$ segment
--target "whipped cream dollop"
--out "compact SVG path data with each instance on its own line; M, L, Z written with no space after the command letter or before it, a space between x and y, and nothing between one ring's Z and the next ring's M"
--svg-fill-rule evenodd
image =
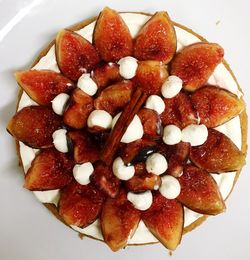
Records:
M168 164L166 159L162 154L158 153L154 153L148 157L146 161L146 168L147 172L152 173L156 175L160 175L164 173L167 169L168 168Z
M192 145L190 146L196 146L201 145L207 140L208 134L208 130L206 126L202 124L203 125L198 125L192 124L190 125L189 125L182 130L182 141L184 142L188 142Z
M78 78L77 87L79 88L83 91L90 96L91 96L95 95L98 89L98 87L94 80L92 79L90 74L88 73L83 73L79 79Z
M161 178L162 183L159 189L159 191L162 195L168 199L174 199L178 197L180 193L181 189L181 187L179 181L174 177L170 175L166 175Z
M174 97L181 91L183 82L179 77L172 75L170 76L169 76L163 84L161 90L161 94L162 92L163 97L168 98L172 98Z
M156 95L152 95L148 97L146 101L145 106L146 108L151 109L155 111L159 114L162 114L160 113L164 112L165 108L165 104L163 100L160 96Z
M57 130L52 134L53 142L54 145L57 150L63 153L67 153L69 150L68 151L67 136L67 130L65 129L59 129Z
M117 157L113 162L112 169L115 176L121 180L125 180L125 181L130 179L134 176L135 172L135 169L133 165L128 165L130 166L125 165L125 164L121 157Z
M93 166L91 162L85 162L87 163L80 164L76 164L73 169L73 175L75 179L79 184L84 185L88 185L86 184L90 183L90 177L94 171L94 170Z
M172 124L164 127L163 134L163 140L165 144L170 145L174 145L180 142L182 138L182 132L180 128L175 125L172 125Z
M58 94L51 102L52 104L52 108L55 113L59 115L63 115L64 110L68 101L70 97L68 94L64 93L62 93Z
M126 79L130 79L134 77L136 75L136 71L138 66L137 59L133 58L135 57L128 56L126 57L124 57L119 60L118 63L120 65L119 68L119 72L122 77Z
M138 193L128 192L127 194L127 198L133 205L136 209L144 211L148 209L152 205L153 199L152 192L148 190L149 191L141 192L143 193Z
M144 132L143 130L143 126L139 117L137 116L139 115L135 115L132 121L131 121L124 134L122 137L121 142L124 143L130 143L137 140L142 138ZM121 114L122 113L118 113L113 119L112 124L112 128L114 127L119 118Z
M92 128L96 126L106 129L110 129L112 125L112 117L107 111L103 110L95 110L90 113L90 114L87 121L87 124L89 128Z

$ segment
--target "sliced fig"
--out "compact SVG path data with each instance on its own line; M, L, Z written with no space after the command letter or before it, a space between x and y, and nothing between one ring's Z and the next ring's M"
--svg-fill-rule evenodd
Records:
M164 112L160 115L162 122L163 126L173 124L181 128L183 128L191 124L197 124L198 121L197 114L193 107L189 96L184 92L180 92L178 95L173 98L168 99L164 99L165 104L165 108Z
M184 167L183 174L178 179L180 183L181 187L181 192L177 199L184 205L194 211L202 214L211 215L215 215L220 213L225 210L225 204L223 200L218 187L215 181L211 175L207 171L203 170L191 165L187 165Z
M140 61L138 64L138 69L137 67L136 75L133 79L133 82L136 87L142 88L143 91L148 95L157 94L155 95L160 94L162 85L166 79L168 75L166 68L161 62L157 61Z
M75 87L73 83L68 79L61 74L53 71L47 70L28 70L26 71L16 71L15 76L16 80L25 92L36 102L41 105L50 106L52 101L58 94L62 93L66 93L70 91Z
M100 218L102 234L103 234L104 240L107 244L113 251L117 251L127 245L128 241L133 235L137 227L140 220L140 214L139 210L135 209L131 203L127 200L127 196L124 190L121 190L119 194L116 198L108 198L103 206L102 213Z
M245 156L237 147L227 136L220 132L214 129L208 129L208 136L207 141L203 144L199 146L195 146L191 147L190 156L191 161L197 166L210 172L218 172L216 173L232 171L241 169L245 162Z
M142 123L144 132L144 135L148 137L158 138L161 135L162 131L161 120L159 114L155 111L151 109L143 108L138 112L138 115Z
M149 174L146 170L145 163L137 163L135 166L135 174L132 178L127 181L126 181L125 185L128 191L137 192L142 192L148 190L152 190L157 189L160 187L161 183L161 177L157 175L150 173Z
M127 26L121 17L116 11L106 7L100 14L97 20L93 36L93 41L94 45L98 51L102 59L107 62L115 62L123 57L127 56L131 56L132 54L133 41Z
M119 73L119 65L115 63L112 63L108 62L110 63L105 63L99 66L93 70L92 77L94 81L95 81L97 85L99 90L101 90L107 86L113 84L122 80L122 78Z
M119 151L119 155L121 156L123 160L126 164L131 162L135 162L143 160L146 160L146 157L151 153L155 151L157 143L153 140L143 138L127 144L123 143L120 143Z
M237 98L237 96L233 94L228 91L215 86L208 85L196 91L191 95L191 99L193 104L199 115L201 124L205 124L208 128L213 128L224 123L228 121L239 114L244 108L244 103L242 99Z
M170 18L166 12L156 12L152 17L142 28L139 32L135 40L134 51L134 56L139 60L158 60L167 63L172 59L176 51L177 41L175 31L173 24L170 19Z
M76 82L80 76L84 73L89 72L100 62L100 59L97 52L90 42L85 39L78 34L73 32L69 30L64 29L59 32L56 38L56 57L58 65L63 74L70 79Z
M176 199L170 200L162 196L159 192L155 192L153 196L153 202L150 208L142 213L142 219L147 227L156 238L166 247L170 250L174 250L178 245L182 237L183 228L184 222L184 216L183 207Z
M31 166L25 176L25 188L35 191L42 191L56 189L60 189L69 184L72 180L72 170L74 165L74 161L69 158L67 154L58 152L55 148L48 148L50 149L45 149L40 152L35 158L32 162Z
M168 163L168 168L166 173L175 177L179 177L182 174L184 165L186 164L190 151L190 143L185 142L181 142L175 145L166 145L165 143L161 143L158 147L158 152L163 155L167 159Z
M133 86L131 81L124 81L117 83L108 87L103 90L99 96L95 99L94 103L95 109L99 109L104 110L111 114L112 115L114 115L128 104L131 98L133 90Z
M64 110L63 119L65 124L75 129L79 129L84 128L87 124L87 120L89 115L94 108L94 101L92 97L86 94L81 90L78 88L73 91L71 96L69 100L69 104L65 111Z
M120 183L119 179L115 176L110 168L111 167L109 167L102 163L97 163L94 168L94 172L91 176L91 180L94 185L108 196L112 198L116 197L119 191L120 187Z
M183 80L184 89L190 91L194 91L202 86L207 83L208 79L211 75L216 67L222 60L224 55L224 51L222 47L215 43L198 42L187 46L178 53L172 61L171 66L171 75L175 75L179 77Z
M61 127L63 123L61 117L55 114L52 109L48 107L36 106L30 106L22 109L14 115L7 125L7 129L10 134L14 136L17 140L22 142L33 148L45 148L53 146L53 141L52 136L53 132Z
M86 185L81 185L74 181L67 186L63 190L62 188L59 204L59 214L68 225L74 225L82 228L87 226L94 222L100 214L105 197L100 191L90 184Z
M71 131L67 133L67 135L73 144L73 153L74 159L76 163L82 163L89 162L93 163L99 159L99 150L97 146L93 141L93 140L90 135L90 134L85 131L81 130L83 131Z

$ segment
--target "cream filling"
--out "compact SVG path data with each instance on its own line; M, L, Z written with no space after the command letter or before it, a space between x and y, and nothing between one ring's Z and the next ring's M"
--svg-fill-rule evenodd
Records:
M208 83L217 85L230 91L239 97L243 94L238 89L237 84L228 70L223 64L219 64L210 78ZM242 142L241 137L241 126L239 116L222 125L216 128L216 129L225 134L236 144L239 149L241 149ZM135 37L141 27L150 17L146 15L127 13L120 14L128 26L132 36ZM212 174L218 185L223 198L225 199L229 194L232 188L236 172L229 172L231 173L216 174ZM130 244L141 244L154 242L158 241L149 231L143 222L141 221L134 235L129 241ZM38 70L43 69L53 70L59 72L55 56L55 46L52 46L48 53L43 57L40 60L33 68ZM185 46L201 40L196 36L183 29L176 26L175 28L178 41L177 49L179 50ZM20 153L25 173L27 171L36 154L37 150L29 147L20 142ZM73 225L72 228L79 232L101 240L104 240L101 232L99 219L87 227L82 229ZM52 190L54 191L35 192L36 197L42 202L52 203L57 205L59 194L59 190ZM198 219L201 215L195 212L185 208L185 222L184 226L186 227ZM95 21L77 32L91 42L92 42L92 37ZM24 92L21 97L19 104L18 110L24 107L37 104L30 99L28 95Z

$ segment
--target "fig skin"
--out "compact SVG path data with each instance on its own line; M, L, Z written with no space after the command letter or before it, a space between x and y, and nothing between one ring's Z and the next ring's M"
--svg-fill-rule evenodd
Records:
M32 162L30 167L25 177L25 188L34 191L43 191L56 189L60 189L67 185L71 182L73 178L72 171L74 165L74 161L69 158L68 154L62 153L53 148L48 148L41 151L35 158Z
M7 131L14 137L18 140L29 146L33 148L47 148L53 146L53 141L52 136L53 132L57 130L62 127L63 123L61 117L54 113L52 109L48 107L38 106L30 106L22 109L15 114L9 122L7 126Z
M228 91L216 86L208 85L201 88L194 92L191 96L191 100L195 108L199 115L201 124L205 124L207 127L212 128L216 127L228 121L238 115L244 110L245 106L244 101L240 99L235 95Z
M56 55L57 63L62 73L67 77L73 81L77 81L80 76L84 73L89 72L95 68L100 61L100 59L96 50L92 44L84 38L78 34L69 30L64 29L60 31L57 35L56 40Z
M192 146L190 152L190 159L194 164L200 168L208 171L214 173L219 173L240 170L245 163L245 156L231 140L227 136L220 132L214 129L208 129L208 136L207 141L203 144L199 146Z
M215 181L211 175L207 171L203 170L191 165L186 165L184 168L183 173L178 179L180 183L181 187L181 192L177 199L184 205L194 211L202 214L211 215L216 215L223 212L226 208L218 187Z
M29 70L25 71L16 71L15 76L17 82L21 87L30 97L33 100L40 105L45 106L51 106L51 102L58 94L63 93L67 93L74 89L75 87L72 81L65 77L61 74L53 71L47 70Z
M183 88L188 91L194 91L199 88L206 84L209 78L212 74L217 65L223 60L224 52L223 48L219 45L215 43L199 42L187 46L182 49L174 58L171 63L170 75L175 75L182 79L183 83Z
M127 56L132 56L133 48L133 40L130 34L130 32L126 24L121 17L118 12L107 7L105 7L98 17L94 31L93 38L93 43L95 47L99 53L102 59L107 62L116 62L120 59Z
M146 24L142 28L139 32L135 40L134 49L134 56L139 60L156 60L161 61L166 64L170 62L176 52L177 42L175 30L172 22L170 18L166 12L156 12Z

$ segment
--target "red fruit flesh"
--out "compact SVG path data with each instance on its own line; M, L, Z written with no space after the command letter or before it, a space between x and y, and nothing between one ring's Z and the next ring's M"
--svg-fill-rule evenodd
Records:
M168 73L165 66L158 61L140 61L136 72L136 76L132 80L135 86L142 89L147 95L151 95L154 94L158 95L160 94L162 85L166 79L168 75Z
M92 186L91 184L87 185L81 185L74 181L67 186L63 190L62 188L59 204L59 213L62 217L65 222L69 225L74 225L82 228L87 226L96 220L99 215L101 211L104 200L103 194Z
M95 167L94 172L91 176L91 181L97 188L103 192L108 196L112 198L116 197L119 191L120 186L120 182L118 178L114 175L111 169L107 166L101 163L98 163Z
M239 114L244 108L244 103L242 99L237 98L237 96L225 90L215 86L206 86L196 91L191 95L191 99L193 104L199 115L201 124L205 124L208 128L213 128L224 123L228 121Z
M67 133L68 138L69 137L73 144L73 153L74 159L76 163L82 163L89 162L93 163L99 159L99 150L98 148L91 138L91 137L87 132L81 131L72 131Z
M219 214L225 210L225 205L216 182L210 174L204 170L203 170L191 165L185 165L183 173L178 179L180 183L181 187L181 192L177 199L183 204L187 207L194 211L202 214L213 215Z
M65 124L75 129L79 129L84 128L87 124L87 120L89 115L94 108L94 102L92 97L86 94L81 90L78 88L73 91L71 96L69 100L69 104L65 111L64 110L63 119Z
M15 73L15 77L17 82L28 95L36 102L40 105L49 106L51 105L51 101L60 93L67 93L75 87L73 83L68 79L61 74L53 71L45 70L29 70L27 71L19 71Z
M102 65L101 65L94 69L92 74L92 78L95 82L97 85L99 90L101 90L106 87L122 80L122 78L119 73L119 65L115 63L106 63Z
M139 60L158 60L167 63L172 59L176 51L177 41L174 26L166 12L157 12L142 28L139 32L135 40L134 51L134 56Z
M197 114L193 107L189 96L184 92L180 92L178 95L173 98L168 99L164 99L165 104L165 108L164 112L160 115L162 122L163 126L173 124L181 128L183 128L191 124L197 124L198 120L197 118Z
M51 108L47 107L37 106L30 106L22 109L14 115L8 124L7 129L11 135L13 135L17 140L22 142L33 148L45 148L54 146L53 145L52 133L56 130L62 127L62 120L60 116L56 115Z
M118 83L117 83L108 87L103 90L99 96L95 99L94 104L95 108L97 109L104 110L111 114L112 115L114 115L126 106L129 102L131 98L133 89L133 86L131 81L123 81Z
M110 8L106 7L100 14L97 20L95 28L93 37L93 41L94 45L98 51L102 59L107 62L115 62L123 57L132 55L132 51L133 41L127 26L118 13Z
M159 192L155 192L153 198L153 203L149 209L142 213L142 219L147 227L156 238L166 247L170 250L174 250L178 245L182 237L183 228L184 222L184 217L183 206L176 200L169 200L162 196Z
M200 42L189 45L185 47L176 55L171 64L171 75L175 75L179 77L183 80L184 89L190 91L194 91L202 86L207 83L209 78L218 64L222 61L224 55L224 51L222 47L214 43L210 43Z
M161 122L160 116L159 116L157 112L151 109L143 108L139 111L138 115L140 119L143 126L144 134L146 137L157 138L159 137L162 131Z
M137 227L140 220L140 214L139 210L135 209L132 205L127 199L126 193L124 191L120 191L119 195L115 199L109 198L106 201L103 206L101 217L100 219L101 223L101 227L104 240L107 244L113 251L117 251L122 248L126 246L130 237L132 237Z
M74 165L73 161L69 159L68 155L63 153L58 152L55 148L50 148L41 151L35 158L32 162L31 166L25 176L25 188L32 190L40 191L56 189L60 189L69 184L72 180L72 169Z
M200 168L207 170L209 172L218 172L216 173L231 171L239 170L244 165L245 161L245 156L229 138L225 135L214 129L208 129L208 136L207 141L203 144L199 146L195 146L191 147L190 154L190 160L196 165Z
M95 49L92 44L78 34L68 30L63 30L58 33L56 40L56 57L58 65L63 74L70 79L76 82L80 76L84 73L89 72L101 61Z

